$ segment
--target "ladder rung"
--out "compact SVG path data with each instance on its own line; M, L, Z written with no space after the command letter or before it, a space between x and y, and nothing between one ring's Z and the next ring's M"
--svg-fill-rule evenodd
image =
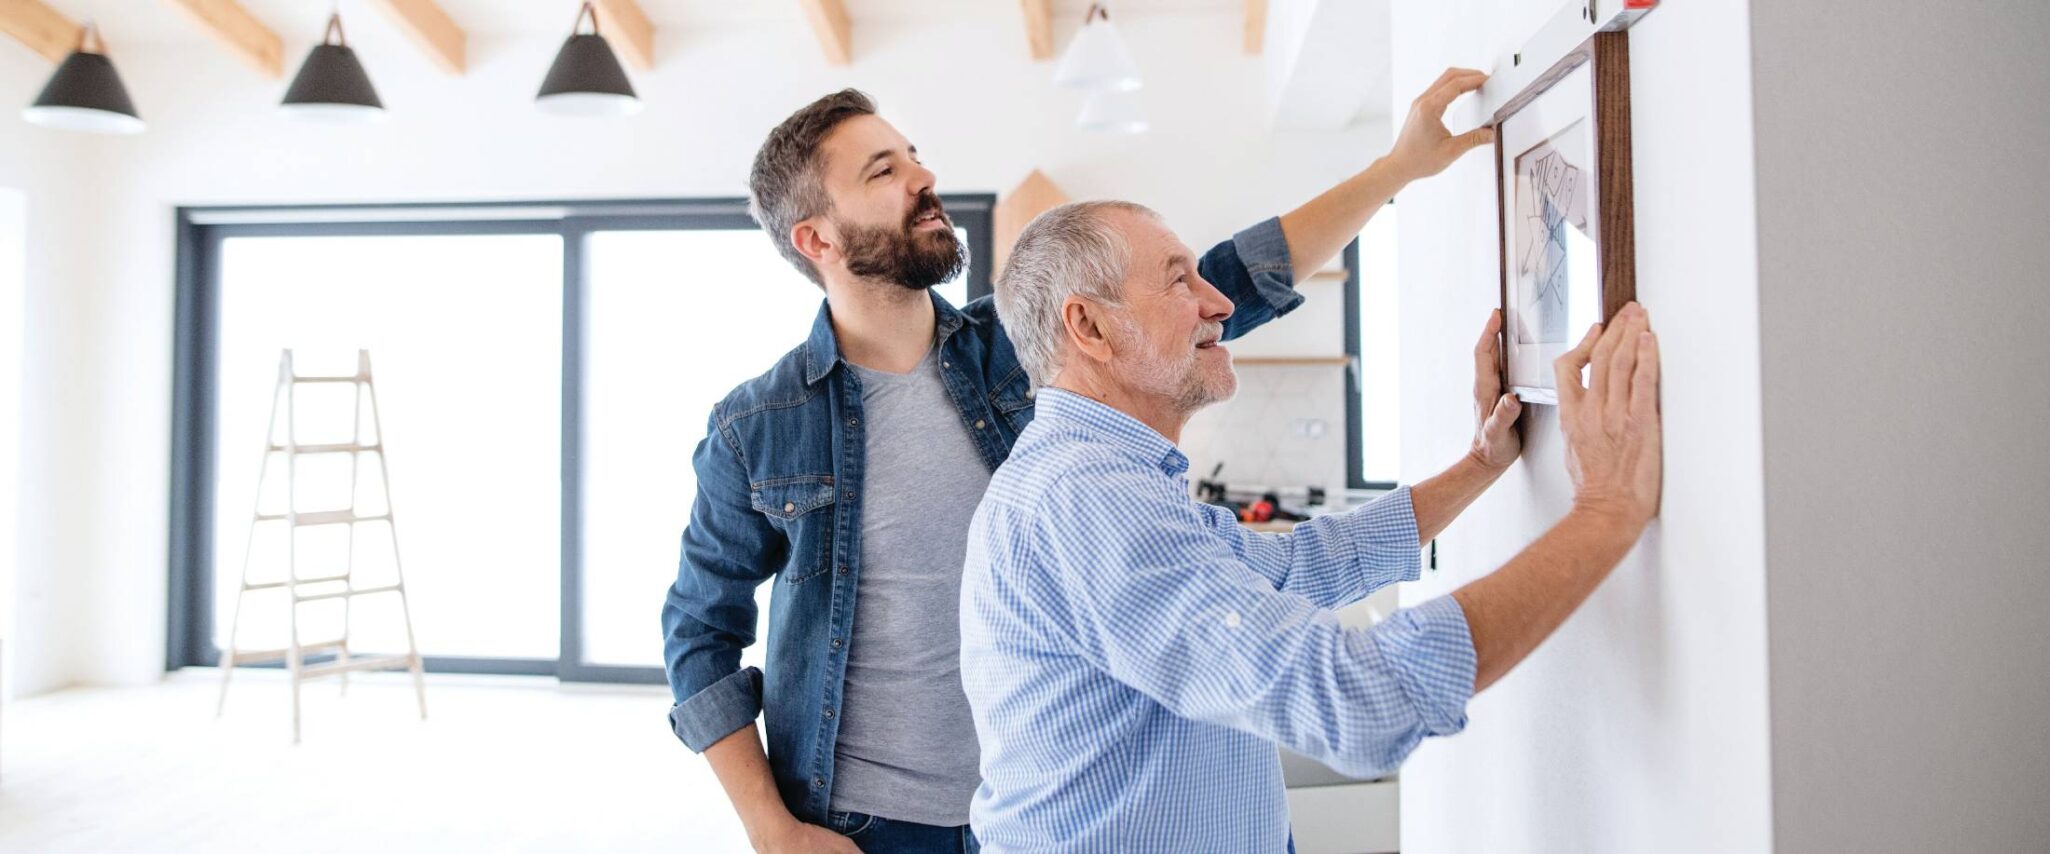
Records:
M404 668L410 668L413 659L410 654L397 654L395 655L355 657L346 662L336 661L302 667L299 674L302 679L355 671Z
M347 383L368 382L370 378L366 375L350 375L346 376L292 376L289 381L296 384L319 383Z
M403 584L394 584L378 587L336 591L325 593L296 596L294 600L300 603L330 599L402 591Z
M272 444L267 447L269 453L295 453L301 455L365 452L382 453L381 444L330 443L326 444L303 444L292 446Z
M358 517L352 509L335 510L302 512L296 514L296 526L304 527L309 526L353 523L357 522L390 521L389 513ZM255 518L256 522L283 521L291 519L291 514L258 514Z
M351 574L345 573L337 575L297 579L296 584L305 585L349 580ZM252 584L247 584L242 587L243 591L265 590L291 586L296 582L290 581L278 581Z
M266 650L238 651L229 656L236 665L288 658L289 649L268 649ZM345 645L345 641L337 639L318 643L301 645L300 650L303 657L317 652L342 649Z

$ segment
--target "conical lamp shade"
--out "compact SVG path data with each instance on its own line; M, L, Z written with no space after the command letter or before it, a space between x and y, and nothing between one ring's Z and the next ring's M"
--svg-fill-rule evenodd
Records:
M626 115L638 112L642 106L616 55L602 35L592 34L572 34L565 42L545 77L536 99L537 106L547 112L563 115L599 116L604 115Z
M323 43L312 48L290 86L281 104L281 112L296 118L338 121L357 121L381 118L384 114L383 106L355 52L340 40L339 16L330 19L328 32L336 37L337 43Z
M139 117L111 61L104 55L81 50L71 53L58 68L31 106L22 111L26 121L47 127L106 133L133 134L143 131L146 125Z
M1137 134L1146 132L1150 126L1143 114L1142 105L1136 92L1103 91L1090 93L1077 120L1078 127L1093 131L1124 134Z
M1141 88L1142 84L1138 67L1121 38L1107 17L1092 16L1065 51L1055 74L1055 83L1062 86L1103 91L1129 91Z

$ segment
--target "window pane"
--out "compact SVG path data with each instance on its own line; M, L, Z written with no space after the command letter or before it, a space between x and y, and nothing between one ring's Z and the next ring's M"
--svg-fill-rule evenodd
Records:
M805 339L823 301L821 291L780 257L758 230L607 231L591 235L587 247L587 341L584 368L585 425L583 436L584 651L589 663L662 666L658 605L678 572L681 533L689 516L696 485L691 459L714 403L740 383L759 374ZM759 666L762 650L759 643L744 652L744 662ZM764 584L757 592L764 616L774 584Z
M1356 414L1360 424L1363 479L1369 482L1399 482L1400 442L1399 327L1395 250L1398 207L1389 204L1376 213L1360 236L1360 369L1361 411Z
M225 240L221 250L216 517L216 644L226 642L246 547L257 580L282 579L289 544L277 522L251 528L260 456L282 348L293 348L299 375L353 374L357 348L369 349L375 374L379 421L389 437L390 489L413 623L423 654L554 659L559 653L561 238L553 235L453 236L241 237ZM356 416L354 385L298 385L298 442L348 442ZM350 456L300 457L296 492L301 512L350 505ZM404 637L395 595L355 599L351 613L355 651L403 651ZM345 527L302 528L296 541L300 577L338 572L351 561L352 541ZM288 607L280 590L248 594L238 646L245 649L283 646ZM390 529L380 525L357 525L352 546L359 586L371 586L392 572ZM301 642L323 641L339 634L342 599L301 605ZM384 499L375 455L364 455L353 480L360 513L380 508ZM280 512L284 502L281 455L274 455L264 512ZM362 439L376 439L365 400Z

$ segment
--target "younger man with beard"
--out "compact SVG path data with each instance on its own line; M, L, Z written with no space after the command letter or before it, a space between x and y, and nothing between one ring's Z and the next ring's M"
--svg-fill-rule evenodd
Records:
M989 299L954 308L928 290L958 273L966 258L915 150L857 91L845 90L807 105L770 132L749 176L752 212L785 258L826 292L808 340L716 405L694 459L699 489L683 539L681 568L662 611L675 732L691 749L705 753L759 850L973 851L967 811L979 781L977 743L959 670L957 604L969 519L995 471L1034 414L1033 391ZM1214 247L1195 265L1234 305L1221 333L1228 340L1297 306L1293 282L1324 265L1406 182L1435 173L1491 136L1485 129L1454 137L1441 124L1446 105L1484 80L1479 72L1449 71L1416 104L1393 153L1284 217L1267 220ZM771 606L766 672L738 666L740 650L754 640L756 586L781 575ZM766 755L753 721L766 715Z

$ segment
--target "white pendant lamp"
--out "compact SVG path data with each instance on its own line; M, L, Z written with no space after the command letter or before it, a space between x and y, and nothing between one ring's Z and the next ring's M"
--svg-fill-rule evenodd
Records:
M23 118L30 123L58 129L117 134L139 134L145 127L111 62L105 55L105 46L94 24L89 23L80 32L80 44L60 65L32 105L23 110Z
M1101 3L1092 3L1085 17L1085 23L1064 54L1055 74L1055 83L1062 86L1097 91L1130 91L1139 89L1143 84L1138 67L1109 18L1108 12Z
M1139 134L1148 131L1149 125L1145 118L1139 94L1134 91L1097 91L1089 94L1077 119L1077 127L1091 131L1120 134Z

